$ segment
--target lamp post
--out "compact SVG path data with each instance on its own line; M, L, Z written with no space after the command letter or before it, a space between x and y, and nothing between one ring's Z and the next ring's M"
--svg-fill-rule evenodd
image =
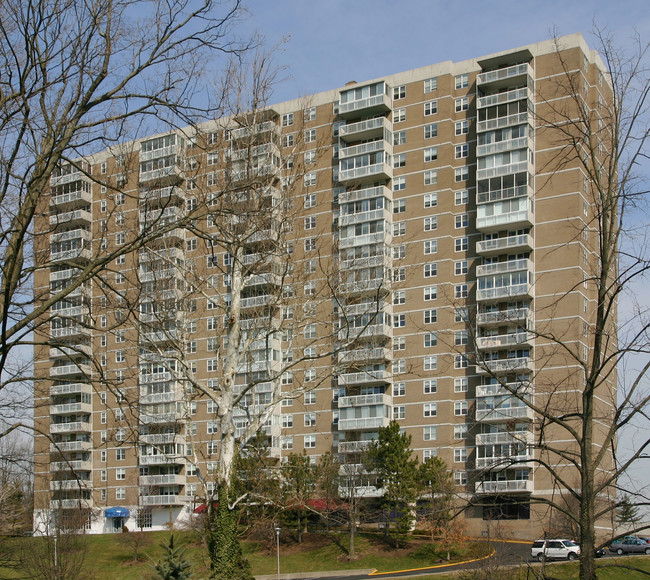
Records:
M279 541L280 539L280 531L281 529L279 525L277 525L273 528L275 529L276 537L276 542L277 564L277 579L279 580L280 578L280 551L279 553L280 545Z

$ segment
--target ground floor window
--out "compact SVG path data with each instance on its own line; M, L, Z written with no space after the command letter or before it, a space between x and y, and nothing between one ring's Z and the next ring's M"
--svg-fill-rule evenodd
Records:
M501 498L497 497L492 499L486 500L483 504L483 520L509 520L522 519L526 520L530 519L530 501L526 499Z
M142 509L138 511L136 521L138 529L151 528L152 526L152 511L149 509Z

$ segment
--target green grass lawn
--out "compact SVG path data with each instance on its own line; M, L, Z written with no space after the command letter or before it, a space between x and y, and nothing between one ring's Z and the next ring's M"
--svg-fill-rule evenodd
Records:
M338 543L331 539L311 534L303 547L293 543L281 544L281 573L353 569L378 569L382 571L399 570L429 566L440 562L444 555L428 542L420 540L413 543L406 549L395 550L385 545L377 535L358 534L356 543L358 558L350 562L346 556L347 537L342 537ZM151 532L144 534L147 543L140 550L140 559L133 562L133 552L127 536L131 534L81 536L80 540L84 556L83 569L85 578L96 580L140 580L155 577L150 565L163 555L159 543L168 539L168 532ZM21 555L29 557L39 557L42 552L44 538L0 538L0 578L25 578L25 573L17 559ZM198 578L208 577L209 572L209 561L200 537L194 532L175 532L176 537L184 544L187 559L192 563L192 574ZM275 574L277 565L277 557L274 549L269 551L258 543L245 542L244 550L255 575ZM458 560L483 554L484 545L468 543L453 552L453 559ZM5 565L1 555L9 550L16 556L14 567Z

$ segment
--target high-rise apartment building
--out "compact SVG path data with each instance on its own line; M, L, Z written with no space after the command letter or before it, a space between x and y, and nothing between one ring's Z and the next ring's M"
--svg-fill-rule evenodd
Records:
M595 294L587 281L597 242L591 223L588 179L575 158L556 166L563 145L541 120L548 99L572 101L558 87L565 69L579 73L586 106L596 114L609 92L602 63L579 35L561 38L560 51L549 41L465 62L445 62L326 92L184 130L176 130L99 153L54 175L39 231L48 231L35 288L39 299L67 285L92 264L104 259L100 277L84 283L52 307L35 354L37 443L35 525L42 525L51 514L85 514L87 528L97 532L139 527L153 530L188 518L211 492L219 425L216 404L196 386L218 391L232 325L237 324L247 345L236 366L237 393L254 384L235 410L234 429L241 430L281 392L286 394L262 423L273 457L304 452L315 458L331 450L346 464L356 465L378 429L394 418L412 437L413 452L421 460L441 456L452 472L459 496L473 503L466 513L467 531L480 534L487 520L500 519L507 534L527 538L549 529L551 512L530 497L556 498L561 490L538 460L560 462L538 448L541 420L523 399L541 403L550 392L565 393L567 402L584 385L582 371L556 342L557 338L570 349L588 349L587 329L593 315ZM370 496L380 493L369 473L361 493ZM566 466L566 481L579 483L578 475ZM555 437L552 426L543 430L545 443ZM238 320L227 318L235 302Z

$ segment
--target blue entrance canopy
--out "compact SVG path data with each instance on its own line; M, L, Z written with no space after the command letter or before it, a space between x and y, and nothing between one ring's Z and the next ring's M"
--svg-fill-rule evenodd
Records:
M130 516L130 512L127 508L121 507L113 507L105 509L105 517L118 517L127 518Z

